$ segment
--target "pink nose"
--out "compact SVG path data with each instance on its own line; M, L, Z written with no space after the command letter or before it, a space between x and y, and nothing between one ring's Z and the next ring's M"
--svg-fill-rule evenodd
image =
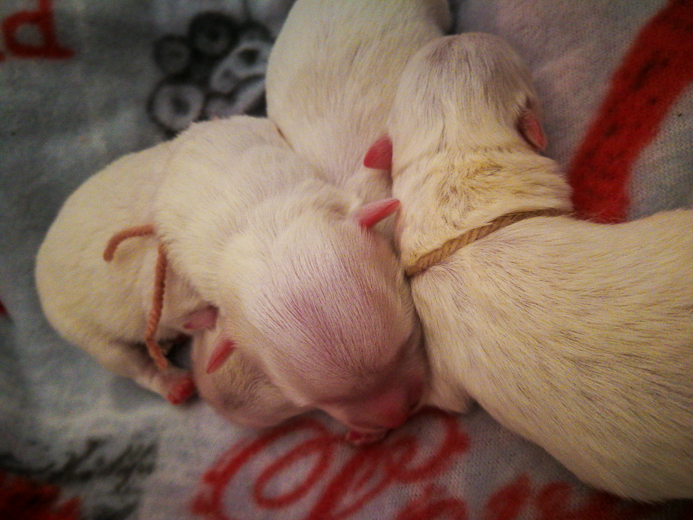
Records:
M390 429L396 428L402 425L407 419L412 411L418 404L422 396L423 388L421 384L416 384L411 386L399 385L391 387L364 402L364 411L378 427Z

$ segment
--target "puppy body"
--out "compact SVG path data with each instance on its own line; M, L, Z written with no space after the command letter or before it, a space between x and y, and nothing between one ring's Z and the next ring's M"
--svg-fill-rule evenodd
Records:
M240 425L259 428L271 426L307 410L290 402L279 388L273 384L264 371L253 358L248 358L242 350L237 351L212 374L207 373L207 368L216 346L223 340L221 326L210 330L204 330L193 336L191 353L193 377L199 396L220 414L232 422Z
M357 195L327 182L315 168L290 149L270 120L244 117L198 124L176 143L155 207L155 225L175 269L186 274L202 297L219 308L217 346L230 342L262 371L296 409L320 408L365 434L376 434L395 423L400 424L420 398L425 363L410 363L419 340L419 330L408 288L394 253L385 238L371 230L370 226L394 210L389 200L365 206ZM345 396L362 398L367 413L354 403L348 414L333 410L333 404L345 400ZM265 136L250 145L245 141L247 135ZM214 373L209 376L215 379L227 376ZM392 375L408 382L402 386ZM363 414L369 421L358 421ZM219 406L224 407L220 391Z
M443 34L452 24L445 0L396 1L392 2L299 0L293 6L271 52L266 79L268 116L275 122L294 151L316 167L326 180L360 202L368 203L390 196L390 179L386 172L376 172L361 165L368 146L385 132L385 123L400 75L409 57L425 43ZM306 374L289 376L302 388L301 398L319 400L321 408L352 427L361 439L376 439L387 429L401 423L420 395L426 365L421 350L412 342L420 337L415 317L410 314L411 298L394 255L370 236L363 240L340 221L346 209L320 217L323 223L332 222L331 230L305 224L305 231L325 244L325 250L307 249L296 253L293 259L278 269L272 285L288 306L323 300L322 294L332 294L319 311L303 312L299 319L266 323L270 330L286 330L294 343L306 347L290 349L292 358L284 362L307 367ZM332 272L333 289L325 278L306 288L301 296L294 289L296 275L289 268L305 276L300 262L317 267L322 257L329 260L321 269ZM302 244L298 228L290 225L276 243L287 249L290 237ZM392 221L385 222L376 229L385 236L392 237ZM331 326L342 335L338 349L329 339ZM352 273L360 273L348 288L343 267ZM275 304L265 296L258 304L265 312ZM352 368L342 373L330 368L346 364ZM346 235L341 240L333 231L340 227ZM312 338L304 332L308 326L317 333Z
M163 166L170 152L170 145L166 143L121 158L87 180L67 199L41 245L36 261L35 277L42 308L52 326L68 341L84 349L107 368L120 375L132 378L139 384L177 403L193 392L187 372L170 366L165 370L158 370L143 345L148 311L152 304L157 245L154 237L134 237L122 243L109 264L104 260L103 253L110 238L119 231L151 221L152 201L163 176ZM168 269L163 312L157 336L160 340L171 340L183 332L185 323L206 305L184 278Z
M453 411L466 411L472 397L509 428L542 446L585 482L625 497L643 500L693 497L693 259L693 211L678 210L619 225L601 225L559 216L530 218L511 224L459 249L410 280L415 302L423 326L432 374L431 404ZM504 214L550 208L569 210L569 190L553 162L537 154L536 102L527 72L513 50L490 35L469 34L442 39L428 46L411 61L402 78L388 126L393 146L393 193L403 202L397 225L397 240L405 263L410 266L448 240L485 225Z
M173 158L164 165L170 176L161 184L155 199L154 212L158 235L165 244L169 261L176 269L189 274L198 291L220 305L223 283L218 282L225 276L221 266L224 243L247 226L247 217L252 208L317 174L312 168L295 159L273 123L265 119L238 116L204 123L194 124L171 143ZM205 330L194 336L191 354L193 377L200 397L220 414L236 424L257 427L271 426L304 411L304 407L292 403L270 379L260 361L248 354L248 344L263 339L245 336L217 325L213 330ZM216 349L231 339L237 348L216 371L207 370ZM244 275L238 267L232 267L228 276Z
M354 192L367 202L390 195L390 178L363 167L361 163L368 146L385 132L385 124L401 72L410 56L425 43L441 35L450 28L451 18L446 0L398 0L389 2L322 0L298 0L293 6L270 54L266 79L268 116L276 123L294 150L320 169L329 180Z

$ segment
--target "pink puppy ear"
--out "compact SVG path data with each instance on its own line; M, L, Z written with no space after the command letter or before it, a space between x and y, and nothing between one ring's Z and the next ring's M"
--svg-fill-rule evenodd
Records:
M547 144L547 140L535 110L528 104L521 112L518 120L517 127L522 136L535 151L540 152L545 151Z
M400 200L393 198L387 198L367 204L361 207L353 213L352 218L362 227L366 229L370 229L387 217L396 212L400 205Z
M393 148L391 139L388 135L384 135L373 144L365 155L363 163L367 168L390 170L392 165Z
M187 319L183 325L183 329L190 330L210 329L215 326L217 317L217 308L210 305L203 308L188 315Z
M215 347L210 356L206 369L206 373L210 374L218 370L221 366L236 349L234 342L230 340L223 340Z

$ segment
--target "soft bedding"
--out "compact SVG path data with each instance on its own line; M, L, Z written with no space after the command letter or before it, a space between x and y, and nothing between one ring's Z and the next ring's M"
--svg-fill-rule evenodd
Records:
M101 368L81 350L67 344L50 328L41 311L33 281L33 260L43 237L65 198L85 179L121 155L153 145L185 128L191 121L240 113L263 114L263 74L268 52L291 5L291 0L4 0L0 5L0 386L0 519L367 519L392 520L437 519L682 519L693 519L693 502L681 501L652 505L623 501L580 484L545 452L501 427L480 408L460 418L427 409L379 444L359 449L344 443L342 427L325 415L313 412L271 429L257 430L230 425L199 400L176 407ZM693 206L693 2L682 0L590 0L452 0L456 31L487 31L506 37L530 64L542 103L550 156L560 161L573 187L579 216L608 223L634 219L667 209Z

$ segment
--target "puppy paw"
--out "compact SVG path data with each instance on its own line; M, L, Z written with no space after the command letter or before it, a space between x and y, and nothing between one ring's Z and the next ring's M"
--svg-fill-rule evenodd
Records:
M171 385L167 394L166 398L170 403L175 405L182 404L193 396L196 392L195 384L191 375L184 375Z

